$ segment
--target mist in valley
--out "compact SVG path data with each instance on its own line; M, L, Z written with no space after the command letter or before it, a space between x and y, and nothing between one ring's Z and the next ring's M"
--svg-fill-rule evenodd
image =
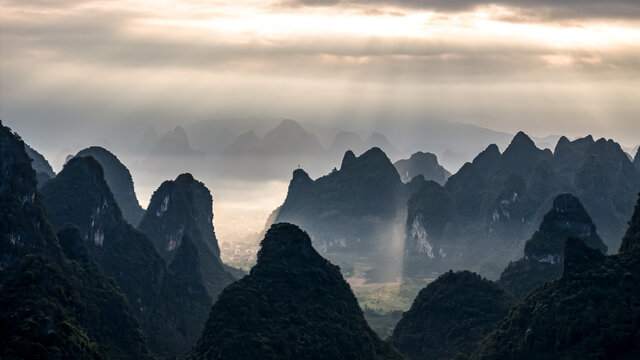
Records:
M380 1L350 0L198 1L0 1L0 308L0 359L413 359L630 359L639 357L640 229L640 86L640 6L632 0L596 1Z

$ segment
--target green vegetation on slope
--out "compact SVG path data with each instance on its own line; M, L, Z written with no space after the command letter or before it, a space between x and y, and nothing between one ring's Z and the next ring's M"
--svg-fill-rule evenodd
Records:
M605 256L599 251L586 246L581 240L574 238L567 239L564 250L565 258L563 277L540 287L515 306L492 334L485 339L473 355L473 359L629 359L640 357L640 262L640 231L640 205L639 201L618 256Z
M450 359L459 353L469 353L475 349L479 341L490 333L516 302L514 297L500 288L496 284L468 271L456 272L449 271L427 286L419 293L409 311L405 312L395 328L390 341L398 350L411 359Z
M77 226L86 245L102 271L107 275L113 277L126 296L141 324L151 350L155 355L166 356L173 355L187 351L196 342L211 304L211 298L188 292L189 284L182 284L176 277L173 271L169 270L149 239L126 222L104 178L100 164L91 157L75 157L69 161L58 175L46 183L42 190L44 203L53 225L58 228L69 222Z
M400 359L399 355L390 347L381 341L366 323L355 297L341 275L338 268L323 258L313 249L308 235L294 225L281 223L272 226L262 242L257 265L253 267L249 275L229 285L222 293L212 309L203 334L197 345L186 358L192 359Z
M0 176L0 207L3 213L0 219L0 304L0 359L97 359L108 358L131 359L147 359L149 355L145 340L128 304L113 281L104 277L91 258L75 228L66 228L61 232L59 241L44 213L40 198L35 188L35 173L25 152L25 146L17 135L11 133L8 128L0 126L0 163L3 170Z

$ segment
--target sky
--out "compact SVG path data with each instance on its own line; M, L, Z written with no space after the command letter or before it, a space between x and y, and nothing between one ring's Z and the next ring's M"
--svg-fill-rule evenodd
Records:
M206 1L202 0L0 0L0 119L22 135L25 140L51 159L92 141L117 144L134 143L149 124L166 131L176 125L218 119L295 119L308 128L362 130L423 128L430 121L462 122L511 133L521 130L536 136L556 134L613 138L630 149L640 143L640 1L506 0L489 2L478 0L261 0ZM151 190L156 184L142 184Z
M596 1L592 0L529 1L419 0L278 0L274 1L128 0L88 1L70 0L1 0L0 117L39 141L50 141L50 131L72 129L97 133L150 123L166 124L229 117L260 117L293 118L304 123L346 124L364 128L397 121L400 127L432 119L472 123L502 131L526 130L536 135L594 133L635 147L640 140L640 86L640 2L633 0Z

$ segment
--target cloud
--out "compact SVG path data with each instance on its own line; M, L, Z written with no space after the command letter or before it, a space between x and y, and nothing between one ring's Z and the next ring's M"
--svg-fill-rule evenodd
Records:
M105 127L115 128L159 122L169 124L219 117L287 117L318 122L339 122L348 119L364 127L390 120L409 123L425 118L473 122L500 129L517 130L517 126L553 130L561 121L565 129L594 128L631 137L639 135L638 130L629 130L640 109L637 105L640 49L637 26L615 22L594 26L586 20L575 26L527 23L534 16L523 12L501 14L528 18L506 23L465 13L442 13L426 15L408 5L399 10L404 16L390 14L394 9L368 7L359 2L356 10L337 9L335 3L327 8L250 8L234 5L205 7L206 1L178 2L186 8L132 6L127 2L55 2L7 2L1 15L0 114L3 120L19 122L18 129L31 129L53 148L61 141L47 135L63 126L82 131L104 132ZM474 7L474 1L455 1L445 9L461 11ZM67 142L78 141L74 131Z
M346 34L329 31L321 33L290 33L285 36L271 36L259 34L238 38L235 33L217 29L194 30L189 27L167 26L151 26L139 21L152 19L144 11L123 8L105 9L86 8L67 12L63 9L47 16L47 22L38 17L10 16L3 20L3 45L9 50L2 61L6 64L29 61L80 66L89 64L95 68L112 69L194 69L205 72L265 73L287 77L340 77L370 82L402 79L407 82L493 82L510 81L524 74L544 73L548 75L569 70L584 73L591 77L604 73L640 74L640 66L635 59L640 53L638 47L617 49L612 53L606 48L583 46L578 43L560 47L554 43L507 34L477 34L475 29L440 28L442 24L434 23L437 33L432 36L381 36L370 34ZM566 65L561 69L556 65Z
M284 0L279 4L285 6L349 6L360 5L379 6L383 5L414 9L420 9L439 12L452 13L472 10L479 7L496 5L511 8L528 14L527 19L532 20L553 20L595 18L610 19L614 18L627 19L640 19L640 2L633 0L612 0L608 1L594 0L539 0L535 1L527 0L402 0ZM523 21L525 17L519 17L511 19Z

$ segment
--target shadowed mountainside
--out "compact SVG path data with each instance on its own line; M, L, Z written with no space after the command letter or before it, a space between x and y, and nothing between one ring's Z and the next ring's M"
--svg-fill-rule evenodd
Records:
M397 359L401 358L390 346L381 341L369 327L348 284L342 277L338 268L320 256L313 248L307 234L294 225L280 223L272 226L261 243L257 265L252 268L250 274L227 287L211 310L201 338L195 348L187 355L187 359L361 359Z

